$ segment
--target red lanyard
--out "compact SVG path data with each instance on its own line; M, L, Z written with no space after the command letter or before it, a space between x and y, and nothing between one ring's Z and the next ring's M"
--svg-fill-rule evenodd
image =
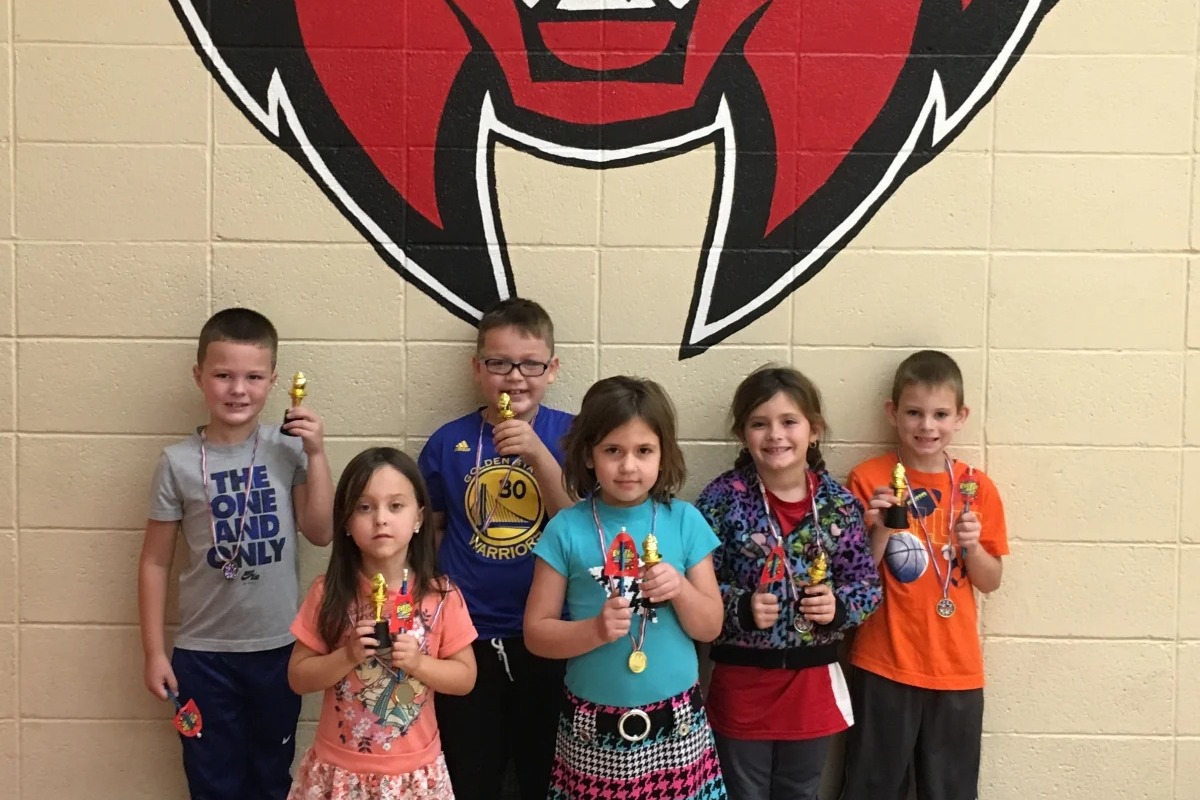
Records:
M947 545L940 551L936 551L926 521L926 515L919 509L915 500L915 492L911 483L908 498L908 502L923 534L930 556L936 578L941 589L942 600L938 603L938 611L941 616L948 617L954 613L954 604L948 599L950 582L955 551L953 530L955 522L955 496L956 488L954 484L953 463L950 457L945 455L945 467L948 478L949 509L947 519ZM944 575L938 561L944 558L946 562ZM926 488L926 494L932 497L932 492Z
M591 499L591 508L596 529L598 535L602 560L602 568L608 557L608 547L598 513L596 500L594 494ZM647 619L650 614L644 605L640 611L641 618L638 635L636 639L632 632L628 634L635 653L641 651L645 640ZM654 535L656 531L657 507L658 503L651 499L652 511L652 518L650 534ZM612 593L612 580L610 577L608 585L608 593Z
M474 470L476 485L476 498L480 517L483 517L481 526L475 529L476 534L485 535L500 503L493 503L491 510L486 512L486 517L484 517L485 505L485 490L481 478L480 470L482 462L483 436L487 424L486 412L481 412L482 418L477 443ZM501 494L507 488L516 462L508 463L508 468L502 481L500 489ZM529 424L532 427L536 421L537 411L535 410L534 415ZM473 520L469 520L473 526Z
M774 544L768 543L768 550L773 551L776 546L782 548L786 538L773 514L768 498L767 490L760 476L758 483L768 524L770 538L774 540ZM810 471L806 471L806 478L813 522L814 534L819 546L823 546L821 542L821 531L816 500L816 491L818 483L815 475ZM794 581L794 574L790 558L784 553L782 560L786 578L784 582L787 588L785 590L792 600L799 600Z
M240 568L236 561L239 554L245 531L245 523L249 508L249 498L253 476L253 469L259 442L260 428L256 426L250 466L246 470L246 484L243 499L242 513L237 528L237 538L230 556L226 559L222 556L218 546L216 529L208 483L206 436L204 430L200 431L201 447L201 479L205 495L206 509L209 519L215 558L223 565L222 569L224 577L228 580L234 580Z

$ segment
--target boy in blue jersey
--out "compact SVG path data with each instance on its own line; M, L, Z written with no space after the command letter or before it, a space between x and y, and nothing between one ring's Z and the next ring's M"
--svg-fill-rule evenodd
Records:
M538 303L516 297L499 303L480 320L472 371L486 405L444 425L430 437L418 461L429 487L434 524L439 538L439 566L461 589L480 637L474 644L479 673L474 690L464 697L438 696L436 711L446 760L457 800L496 800L501 794L501 784L510 759L514 762L522 800L545 800L553 760L565 662L535 657L524 648L522 620L535 566L532 551L547 521L560 509L572 505L561 482L562 440L574 416L540 404L547 387L555 381L560 363L554 353L553 322ZM514 417L502 420L498 407L501 394L507 394Z

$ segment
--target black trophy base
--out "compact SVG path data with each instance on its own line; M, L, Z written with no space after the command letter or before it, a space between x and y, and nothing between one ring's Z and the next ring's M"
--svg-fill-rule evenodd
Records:
M374 637L378 643L376 650L381 652L391 650L392 642L388 621L380 621L375 623Z
M909 520L907 510L904 505L893 505L886 509L884 516L883 523L886 528L896 530L905 530L909 528Z
M281 425L280 431L283 435L292 436L297 436L297 434L291 431L285 429L286 424L290 421L288 411L285 411L284 414L283 425Z

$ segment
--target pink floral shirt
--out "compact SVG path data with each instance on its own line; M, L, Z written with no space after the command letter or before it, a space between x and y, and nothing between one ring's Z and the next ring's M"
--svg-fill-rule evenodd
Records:
M356 773L401 774L412 772L433 762L442 751L433 707L433 692L414 677L392 668L390 659L367 659L325 692L313 749L319 760ZM418 639L423 653L435 658L447 658L473 643L477 635L460 591L448 583L447 594L427 593L413 619L412 635ZM324 576L315 579L290 629L298 641L321 655L331 652L318 634L318 616L324 592ZM351 619L361 620L374 619L369 583L363 579L357 605L348 611ZM385 608L394 607L394 599Z

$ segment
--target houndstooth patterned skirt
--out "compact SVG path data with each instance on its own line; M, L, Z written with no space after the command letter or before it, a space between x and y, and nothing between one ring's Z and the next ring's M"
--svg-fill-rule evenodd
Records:
M722 800L728 799L714 743L698 687L693 687L680 695L634 710L592 703L567 692L566 704L558 725L556 753L548 800ZM629 741L644 734L644 739Z

